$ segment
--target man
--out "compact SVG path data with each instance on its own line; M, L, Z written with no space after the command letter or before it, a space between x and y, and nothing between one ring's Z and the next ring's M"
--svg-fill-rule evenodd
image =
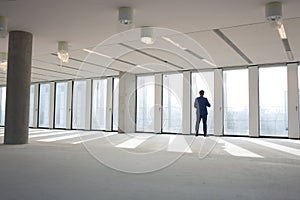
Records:
M203 97L204 95L204 90L199 91L200 97L197 97L195 100L194 106L196 109L196 124L195 128L196 132L196 136L198 136L198 132L199 126L201 119L203 120L203 129L204 137L208 136L207 135L207 114L208 116L207 107L211 106L207 98Z

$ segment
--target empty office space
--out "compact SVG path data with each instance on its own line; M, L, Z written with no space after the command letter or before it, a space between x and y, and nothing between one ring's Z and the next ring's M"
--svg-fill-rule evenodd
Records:
M56 199L60 200L99 199L144 199L239 199L299 199L300 169L300 132L299 128L300 54L300 2L296 0L275 1L269 0L222 1L190 0L185 1L173 0L120 0L108 1L102 0L74 1L2 0L0 7L0 199L10 200L17 199Z

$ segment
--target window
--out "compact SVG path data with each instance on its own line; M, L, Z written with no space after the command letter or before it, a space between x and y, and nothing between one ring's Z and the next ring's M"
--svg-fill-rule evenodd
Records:
M119 106L118 108L119 104L119 78L113 78L113 130L116 131L118 130L118 112Z
M48 128L50 124L50 117L49 119L50 111L50 84L48 83L44 83L46 84L40 84L40 88L39 103L39 127L41 127Z
M5 122L5 117L6 101L6 87L0 87L0 125L3 126L4 126Z
M182 131L182 114L183 84L183 75L181 74L172 74L168 75L164 75L163 78L163 115L162 128L163 132L181 133Z
M260 136L283 136L287 137L288 135L287 128L288 130L287 109L287 67L271 67L267 68L259 68L259 92L260 114Z
M154 102L155 98L154 93L154 85L155 79L154 81L154 76L139 76L141 77L137 77L137 100L136 125L136 129L137 131L148 132L154 132Z
M55 104L55 128L66 128L67 107L67 101L68 87L68 83L66 82L58 82L56 84Z
M212 107L208 108L207 125L207 133L209 134L213 134L214 132L214 110L213 106L214 94L214 73L212 72L194 72L196 73L192 73L191 78L192 85L191 104L191 132L195 134L196 116L196 111L194 107L194 104L195 98L199 96L199 92L200 90L204 90L205 92L204 96L207 98L211 105L211 106ZM201 121L199 129L199 133L202 133L203 128L202 127L202 123Z
M224 110L224 135L249 135L249 96L248 69L241 69L239 70L232 70L224 71L223 74Z
M92 129L104 130L106 127L106 109L107 89L107 80L105 79L101 79L103 80L93 80L92 97Z
M87 94L86 90L87 88L87 84L85 80L82 80L78 81L74 81L73 95L72 116L72 128L77 129L85 129L86 121L86 114L87 104L86 99Z
M30 88L30 98L29 113L29 126L32 127L33 127L34 123L34 115L35 107L34 103L35 97L35 85L31 85Z

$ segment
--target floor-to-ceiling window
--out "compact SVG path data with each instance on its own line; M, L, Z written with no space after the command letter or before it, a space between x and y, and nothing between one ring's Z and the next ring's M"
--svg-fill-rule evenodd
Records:
M106 128L106 109L107 89L107 79L101 79L99 80L93 80L92 89L92 129L103 130Z
M86 88L87 90L87 85L86 80L81 80L77 81L74 81L73 92L72 117L72 128L75 129L85 129L86 121L86 113L87 105L86 98L87 93Z
M288 132L287 105L287 67L270 67L266 68L259 68L259 93L260 115L260 136L288 136Z
M154 80L154 76L138 76L137 79L137 97L136 118L136 129L137 131L146 132L153 132L154 130L154 103L155 99L154 94L154 85L155 87Z
M115 78L117 77L113 78L113 130L116 131L118 130L118 117L119 101L119 78Z
M248 73L248 69L241 69L237 70L227 70L223 72L224 104L224 135L249 135L249 92Z
M300 64L298 67L298 102L299 102L298 106L300 106ZM299 117L299 125L300 123L300 110L298 107Z
M162 131L164 132L177 133L181 133L182 131L182 114L183 84L183 75L181 74L167 74L163 75L163 108Z
M195 134L196 115L196 111L194 107L194 102L196 97L199 97L199 93L200 89L205 91L204 97L206 97L210 103L212 107L208 108L207 125L208 125L207 129L207 133L209 134L213 134L214 130L214 107L213 109L214 104L213 99L214 101L214 74L211 70L207 72L193 72L191 76L191 80L192 86L191 84L192 89L191 98L191 132ZM202 129L202 123L201 121L199 129L199 133L203 133Z
M4 126L5 122L5 116L6 100L6 87L0 87L0 125L3 126Z
M39 115L38 126L41 127L48 128L50 124L49 125L50 121L50 83L42 83L44 84L40 84L39 101Z
M67 103L68 87L68 83L66 82L58 82L56 83L55 100L55 128L66 128L67 124L66 125L67 109Z
M34 123L34 113L35 107L34 103L35 97L35 85L31 85L30 88L30 98L29 113L29 127L33 127Z

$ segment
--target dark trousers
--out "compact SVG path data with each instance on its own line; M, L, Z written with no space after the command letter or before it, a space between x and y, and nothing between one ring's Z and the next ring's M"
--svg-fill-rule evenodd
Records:
M206 137L207 133L207 115L203 116L204 115L197 115L195 130L196 131L196 135L198 135L199 127L201 119L203 120L203 132Z

